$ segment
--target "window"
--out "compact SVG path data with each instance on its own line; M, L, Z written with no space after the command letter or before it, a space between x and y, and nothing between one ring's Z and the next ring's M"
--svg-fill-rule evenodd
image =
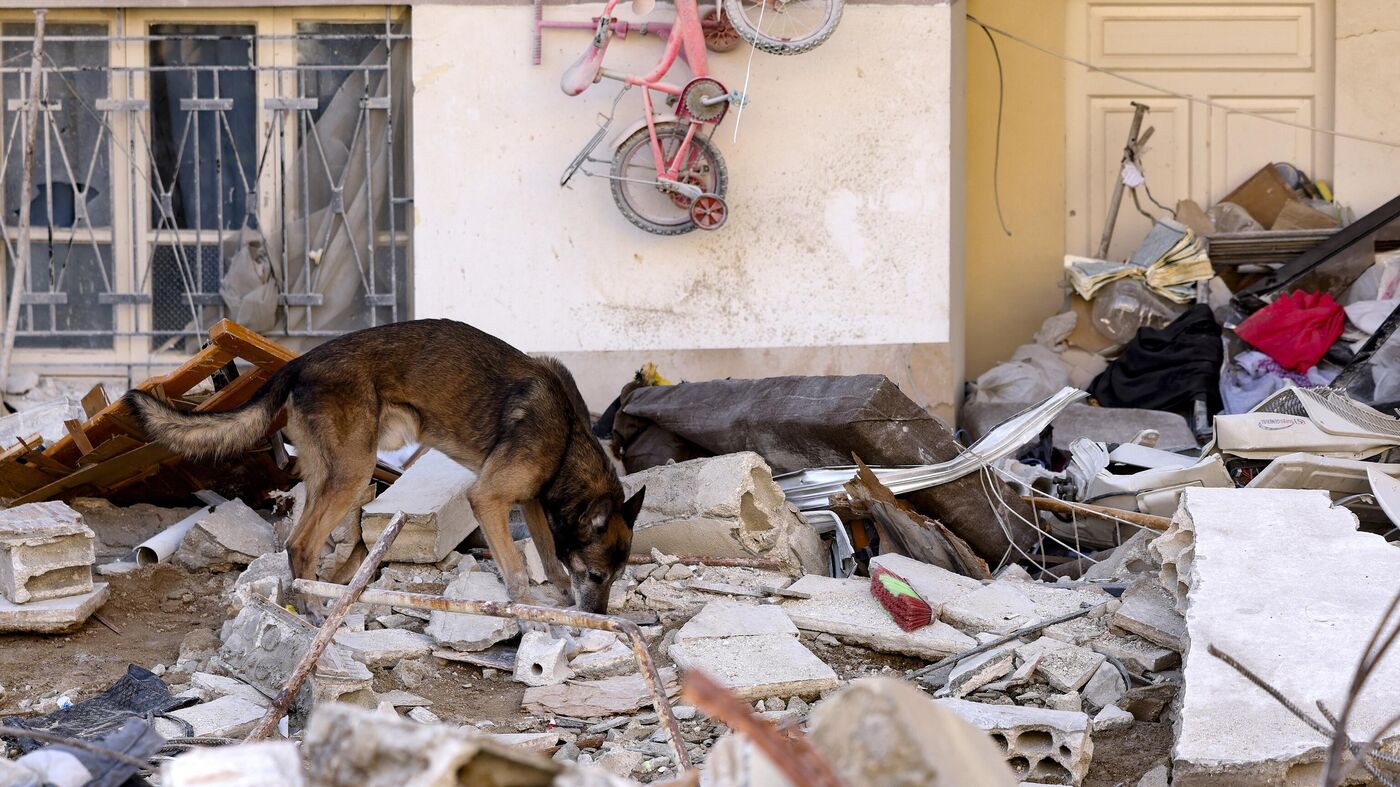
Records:
M17 354L17 365L167 365L196 348L207 327L227 316L292 346L305 346L346 331L404 319L408 314L407 145L408 42L402 12L371 8L78 11L50 13L46 33L40 136L31 185L22 185L23 99L28 96L28 56L34 27L24 11L0 11L4 41L0 69L4 129L1 138L6 277L12 277L21 199L31 201L32 250L16 347L48 353Z

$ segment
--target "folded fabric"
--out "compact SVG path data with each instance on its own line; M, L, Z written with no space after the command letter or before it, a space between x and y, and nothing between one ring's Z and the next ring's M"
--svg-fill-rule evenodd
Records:
M1298 291L1280 296L1277 300L1250 316L1236 328L1237 335L1252 346L1268 355L1289 371L1305 372L1314 367L1343 333L1345 320L1345 312L1328 293Z
M1278 363L1264 353L1250 350L1240 353L1227 364L1220 383L1224 414L1235 414L1248 412L1274 392L1289 385L1296 385L1300 387L1318 387L1328 385L1337 376L1339 368L1318 366L1305 373L1293 372L1282 368Z

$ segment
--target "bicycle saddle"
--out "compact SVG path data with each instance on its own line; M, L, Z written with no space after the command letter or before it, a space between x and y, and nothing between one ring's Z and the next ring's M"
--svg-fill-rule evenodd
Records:
M608 19L605 17L599 20L599 28L589 47L561 76L561 89L568 96L578 96L594 83L598 82L606 49L611 37L611 32Z

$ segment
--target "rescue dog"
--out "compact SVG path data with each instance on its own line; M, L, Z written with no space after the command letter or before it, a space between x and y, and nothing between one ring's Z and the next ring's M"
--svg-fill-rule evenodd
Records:
M186 413L149 394L132 390L124 399L151 439L192 459L226 457L251 448L264 437L280 411L287 411L286 433L296 448L298 470L308 489L307 507L287 543L296 576L313 579L320 553L332 530L348 513L372 477L378 448L392 450L414 441L440 451L479 474L467 495L515 602L532 603L527 572L510 534L509 513L513 505L522 504L531 534L556 588L569 588L578 610L606 613L610 584L625 566L645 489L626 499L614 467L591 429L587 410L570 372L555 358L533 358L497 338L460 322L438 319L398 323L345 334L310 351L282 367L241 407L221 413Z

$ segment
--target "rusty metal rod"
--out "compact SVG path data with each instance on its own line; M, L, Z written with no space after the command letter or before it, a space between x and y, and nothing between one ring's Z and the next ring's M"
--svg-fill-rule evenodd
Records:
M336 586L335 602L308 649L296 666L287 684L264 716L245 738L244 742L254 742L267 738L287 713L302 685L312 672L352 606L361 595L377 571L387 552L404 525L406 517L402 511L392 518L361 563L347 586Z
M694 706L751 741L792 784L804 787L842 787L844 783L807 737L797 730L786 735L772 722L757 715L750 706L701 670L688 670L682 680L681 695Z
M784 562L773 558L717 557L686 555L676 555L677 562L689 565L698 564L717 567L741 567L780 571L784 570ZM630 555L627 561L629 565L644 565L656 562L648 555ZM478 557L484 559L492 559L492 551L488 548L473 550Z
M1033 496L1022 496L1023 501L1027 502L1035 509L1041 509L1057 513L1099 516L1119 519L1141 527L1159 531L1167 530L1171 522L1170 518L1096 505L1064 501L1052 498Z
M358 595L359 601L367 604L489 616L549 624L610 631L627 638L652 697L658 717L667 731L679 768L683 770L692 767L679 727L666 695L664 685L637 624L624 618L578 611L498 601L480 601L455 599L434 595L375 589L369 589ZM345 586L324 582L296 579L292 587L304 595L323 598L336 598L346 591Z

